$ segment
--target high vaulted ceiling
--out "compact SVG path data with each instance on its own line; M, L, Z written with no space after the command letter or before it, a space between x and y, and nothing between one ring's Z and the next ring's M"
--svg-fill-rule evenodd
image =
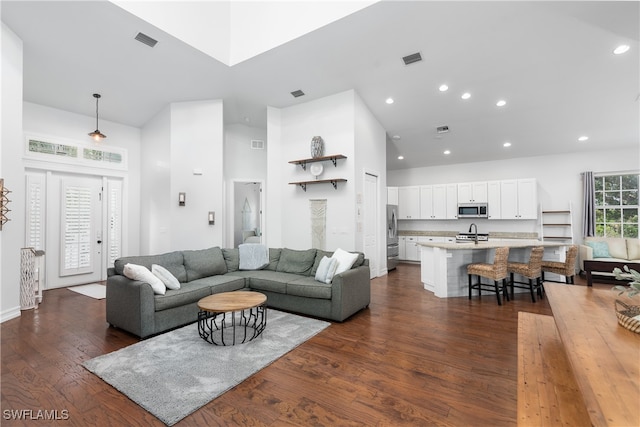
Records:
M640 3L635 1L613 2L474 2L382 1L230 67L108 1L67 2L1 1L2 21L24 41L24 100L92 117L96 111L92 93L101 93L100 119L141 127L170 102L212 99L224 99L224 122L266 127L266 106L286 107L354 88L388 133L387 169L395 169L592 150L630 148L636 153L640 142L640 56ZM133 39L139 31L159 41L152 49ZM420 51L423 61L406 66L401 57ZM631 46L627 53L615 56L612 51L622 43ZM307 95L294 99L289 92L302 89ZM436 133L437 126L449 126L449 133ZM495 105L500 98L508 102L502 108ZM438 90L443 83L450 87L445 93ZM472 94L468 100L460 99L463 92ZM297 16L282 16L282 20L295 20ZM585 143L577 140L583 135L590 137ZM395 103L384 103L389 96ZM95 123L88 121L88 132Z

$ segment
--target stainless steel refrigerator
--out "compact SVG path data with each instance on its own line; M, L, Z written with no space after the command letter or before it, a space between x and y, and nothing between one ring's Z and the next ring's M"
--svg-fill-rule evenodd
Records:
M399 254L397 222L398 205L387 205L387 270L389 271L395 269L399 261Z

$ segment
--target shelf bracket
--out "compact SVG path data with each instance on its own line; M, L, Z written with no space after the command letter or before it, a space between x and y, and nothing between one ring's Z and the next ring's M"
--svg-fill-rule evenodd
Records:
M306 171L306 162L302 162L299 164L304 171Z
M332 180L331 183L333 185L334 189L338 190L337 189L337 181ZM334 161L335 163L335 160Z
M306 191L307 184L305 183L299 183L299 185L303 190L303 191L307 192Z
M335 168L336 166L337 168L337 158L335 157L331 157L331 160Z

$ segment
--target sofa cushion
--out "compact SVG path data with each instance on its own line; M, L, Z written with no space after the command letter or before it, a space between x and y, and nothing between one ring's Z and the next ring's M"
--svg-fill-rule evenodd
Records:
M203 283L208 285L211 290L211 294L214 294L224 292L230 292L243 289L246 287L246 282L245 278L224 274L226 275L218 275L201 278L189 283L201 284Z
M126 277L132 280L141 281L149 284L152 288L155 294L164 295L166 291L166 287L164 283L150 271L147 267L130 263L127 263L124 267L123 272Z
M276 271L281 272L297 274L307 276L309 276L315 260L316 253L316 249L300 250L295 250L283 248L281 252Z
M263 270L254 270L250 271L240 271L227 274L230 276L243 277L247 279L247 285L251 290L260 291L268 291L277 293L286 294L286 287L287 283L292 282L300 278L300 275L288 273Z
M193 303L195 303L201 299L211 294L211 287L209 283L199 283L195 281L193 282L183 283L180 289L176 290L167 290L166 295L155 295L155 311L161 311L172 308L179 307Z
M114 266L116 273L123 276L124 265L128 263L146 266L149 271L154 263L162 266L168 270L173 276L177 278L179 282L186 282L187 280L186 270L184 266L184 260L182 252L177 251L158 255L142 256L132 256L119 258L115 261Z
M640 259L640 239L634 239L628 238L630 239L626 239L628 259L631 260L636 260Z
M222 251L219 247L211 247L213 248L198 250L187 250L183 251L184 260L184 264L187 274L187 281L195 280L204 277L227 273L227 266Z
M590 241L585 244L592 248L594 258L609 258L612 256L609 252L609 247L607 243L602 241Z
M356 252L358 255L352 267L352 268L356 268L362 266L364 263L365 258L365 254L361 252Z
M291 282L287 283L286 290L287 295L291 295L310 298L325 299L331 299L332 293L332 286L329 284L318 282L312 277L301 277Z
M238 248L223 248L222 250L224 259L227 266L227 272L231 272L239 270L239 252Z
M270 248L269 251L269 264L263 269L265 270L276 271L282 249L278 248Z
M612 239L607 239L606 242L608 246L608 251L611 257L616 258L624 259L628 259L627 246L625 239L621 238L616 238Z

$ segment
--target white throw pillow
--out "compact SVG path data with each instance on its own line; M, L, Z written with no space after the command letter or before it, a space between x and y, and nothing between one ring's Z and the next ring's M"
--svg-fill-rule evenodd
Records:
M150 271L146 267L139 265L127 263L124 267L123 272L125 276L133 280L141 281L150 284L155 294L165 295L166 291L166 288L163 282L158 278Z
M161 266L156 264L152 264L151 272L163 282L167 289L175 290L180 289L180 283L177 278L170 273L167 269Z
M338 260L338 264L337 268L335 272L336 275L348 270L352 267L358 257L358 253L351 253L338 248L331 257Z
M330 284L332 280L338 265L337 259L324 256L319 264L315 277L315 280L323 283Z

